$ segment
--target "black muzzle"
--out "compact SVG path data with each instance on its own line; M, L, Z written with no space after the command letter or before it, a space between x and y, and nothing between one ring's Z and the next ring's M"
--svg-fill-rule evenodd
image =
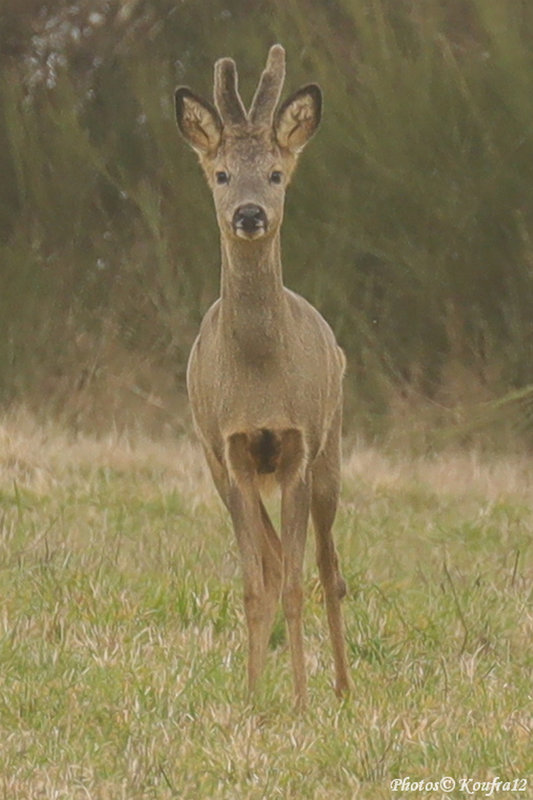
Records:
M252 235L260 231L266 231L267 225L267 221L265 212L260 206L253 204L246 204L237 208L234 214L232 223L233 227L236 232L240 231L248 235Z

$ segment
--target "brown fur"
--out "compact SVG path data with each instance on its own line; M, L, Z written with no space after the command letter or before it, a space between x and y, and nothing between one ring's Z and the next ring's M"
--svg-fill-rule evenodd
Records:
M301 707L307 702L302 623L303 604L302 571L309 514L313 519L317 542L317 559L324 590L335 664L337 693L346 693L350 687L340 599L345 590L331 533L339 496L342 387L345 359L328 324L308 302L283 286L279 232L283 216L284 195L299 154L320 123L321 91L314 83L299 89L276 110L284 78L284 50L277 44L272 49L248 114L238 94L236 64L229 58L215 64L214 106L182 87L176 91L176 111L179 130L196 151L213 194L221 238L221 297L207 312L190 355L187 378L193 416L217 490L230 512L241 556L249 644L248 685L253 690L263 668L276 607L281 596L289 633L296 703ZM260 495L269 479L275 479L281 489L281 537L275 532Z
M252 433L249 438L248 448L255 464L256 471L259 475L274 474L278 467L281 453L281 437L276 433L267 429L262 429Z

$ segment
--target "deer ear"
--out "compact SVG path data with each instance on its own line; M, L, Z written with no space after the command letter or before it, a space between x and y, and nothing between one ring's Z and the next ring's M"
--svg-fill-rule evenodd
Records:
M276 114L274 123L275 135L280 146L294 153L301 151L318 127L321 118L322 94L319 86L315 84L308 84L297 91L282 104Z
M212 105L196 96L187 87L179 87L175 93L175 105L177 124L182 135L195 150L201 154L215 153L221 140L222 123L217 111Z

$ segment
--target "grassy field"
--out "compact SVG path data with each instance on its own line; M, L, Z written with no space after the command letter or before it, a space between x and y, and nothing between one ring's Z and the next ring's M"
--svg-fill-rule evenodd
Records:
M245 641L237 554L228 520L212 489L196 446L187 441L165 444L115 437L97 442L35 427L26 420L7 419L0 426L0 797L12 800L80 800L321 798L484 797L488 791L474 783L498 777L515 783L491 797L532 797L532 529L533 466L524 459L482 461L473 454L446 455L424 460L399 460L362 447L347 455L342 508L337 522L337 540L350 590L345 606L356 694L340 706L332 692L332 664L311 542L306 572L306 635L311 697L310 709L300 718L291 711L289 662L282 620L276 625L264 687L252 708L244 693ZM393 792L391 780L438 781L445 775L457 780L456 789L426 788L409 792L406 781Z

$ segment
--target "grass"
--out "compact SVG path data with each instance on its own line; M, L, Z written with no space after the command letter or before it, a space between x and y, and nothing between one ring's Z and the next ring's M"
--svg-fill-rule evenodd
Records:
M429 460L395 459L363 447L347 457L342 507L337 524L337 539L350 592L345 604L349 649L356 686L354 697L340 705L331 690L332 666L311 544L306 572L306 639L311 699L309 711L299 717L291 710L289 662L282 620L276 624L267 671L259 698L249 706L244 690L245 638L237 554L228 520L212 489L196 446L187 441L158 444L141 438L77 439L12 418L0 425L0 797L11 800L106 799L317 798L468 797L466 788L452 791L391 792L390 780L409 776L411 780L525 778L532 787L532 505L533 468L523 459L481 460L472 454L445 455ZM528 791L510 791L492 796L527 798Z

